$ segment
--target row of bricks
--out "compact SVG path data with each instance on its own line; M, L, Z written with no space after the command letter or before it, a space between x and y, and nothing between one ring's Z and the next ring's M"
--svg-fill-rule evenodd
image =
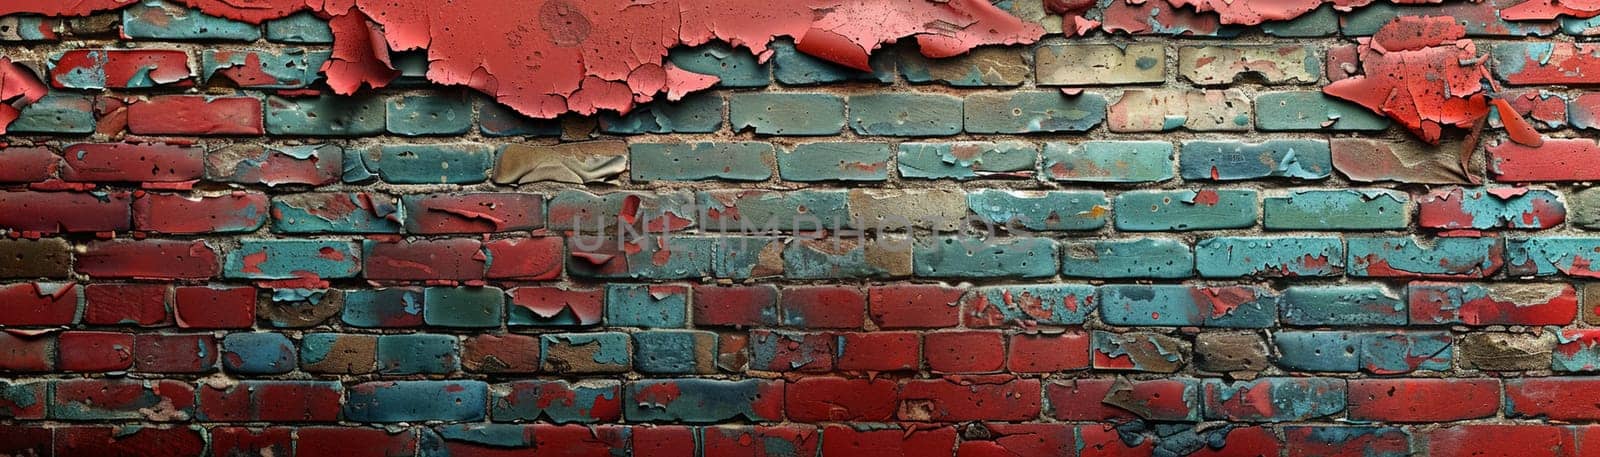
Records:
M274 281L282 288L324 288L328 279L362 278L375 281L411 281L478 284L485 280L544 281L569 276L590 279L672 279L784 277L791 279L886 278L1046 278L1058 276L1096 278L1182 278L1195 275L1212 278L1269 277L1328 277L1473 279L1490 278L1502 272L1510 276L1600 277L1587 252L1600 251L1600 237L1245 236L1204 238L1193 247L1170 238L1070 241L1041 237L986 238L942 236L913 240L909 237L796 239L786 242L779 237L709 236L664 234L628 238L611 236L521 237L482 241L471 238L397 240L247 239L223 254L207 240L126 239L91 241L75 247L57 238L3 241L0 247L13 257L27 260L4 268L6 278L68 277L71 272L96 278L171 279L229 278Z
M617 233L625 226L635 226L634 233L690 230L761 235L822 230L903 231L910 228L952 232L967 228L1003 228L1014 231L1098 231L1109 225L1126 232L1244 229L1261 224L1266 230L1353 231L1400 230L1412 226L1412 195L1388 189L1288 189L1280 193L1238 188L1204 188L1196 190L1129 190L1110 196L1099 190L1037 191L998 189L862 189L774 191L733 189L704 191L612 192L596 194L581 190L561 190L552 196L522 192L460 192L395 196L380 192L306 193L275 196L245 190L213 195L142 191L0 191L0 229L38 236L61 233L146 232L168 234L252 233L271 223L270 231L280 234L399 234L430 235L520 232L547 229L572 233ZM1578 191L1566 197L1557 189L1494 187L1440 187L1421 196L1415 204L1416 226L1452 234L1501 229L1553 229L1568 221L1568 206L1573 206L1572 225L1586 229L1600 229L1600 191Z
M1200 332L1193 341L1156 332L1133 331L1122 333L1057 328L1054 333L1016 334L997 330L830 332L767 330L720 333L690 330L595 331L590 333L496 334L463 337L423 333L375 335L308 332L297 341L280 332L235 332L219 338L212 334L170 334L75 331L32 337L0 335L0 371L24 373L61 371L72 372L210 373L218 369L242 376L280 375L297 371L323 375L450 375L465 372L485 374L619 374L633 372L651 375L739 373L914 372L969 374L1000 373L1048 374L1086 370L1175 374L1189 366L1208 373L1259 373L1276 368L1286 372L1393 374L1460 369L1496 372L1529 371L1579 373L1600 371L1600 330L1572 329L1535 334L1492 332L1466 333L1458 339L1448 331L1326 331L1285 330L1273 333L1270 341L1250 332Z
M513 327L584 327L599 326L657 328L715 327L784 327L806 329L898 329L989 328L1082 325L1095 313L1106 324L1125 326L1204 326L1238 328L1437 325L1499 326L1573 325L1579 314L1579 291L1570 283L1468 283L1412 282L1399 294L1380 284L1293 285L1280 292L1258 286L1034 284L969 287L910 283L869 286L821 285L763 285L613 284L601 289L561 286L489 287L402 287L358 290L276 288L267 293L252 286L95 283L21 283L0 285L0 297L9 311L0 317L0 327L72 325L217 329L251 328L259 320L274 328L307 328L336 321L355 328L406 328L427 326L462 329ZM1585 286L1583 322L1600 323L1600 301L1592 298L1600 285Z
M1035 421L1045 418L1073 421L1124 421L1132 419L1179 422L1222 420L1237 422L1291 422L1341 419L1355 422L1432 423L1491 418L1600 421L1600 382L1583 378L1420 378L1346 379L1314 377L1267 377L1244 382L1176 377L1156 380L1086 379L1046 382L1002 376L924 379L802 377L786 380L651 379L625 382L597 380L578 383L527 380L492 385L472 380L367 382L346 387L337 381L234 381L224 386L169 380L76 379L2 384L5 399L18 401L0 409L7 417L26 420L49 419L71 421L144 420L159 422L406 422L547 421L561 423L655 422L715 423L742 419L758 422L887 422Z
M1266 425L1230 426L1202 431L1192 427L1171 427L1170 435L1160 437L1153 431L1134 433L1110 424L1040 423L981 423L962 426L884 423L829 424L819 427L795 424L698 426L668 425L517 425L505 424L386 428L315 426L261 428L177 426L120 427L79 425L47 426L23 423L0 425L0 435L11 439L0 443L0 452L41 457L91 455L149 455L153 452L175 457L262 455L308 457L483 457L509 455L562 456L713 457L772 455L803 457L905 456L910 457L943 456L972 457L1026 455L1073 457L1139 457L1182 455L1201 457L1248 456L1341 456L1396 457L1427 455L1442 457L1519 457L1524 456L1581 457L1600 445L1600 427L1522 423L1453 425L1430 429L1386 426Z

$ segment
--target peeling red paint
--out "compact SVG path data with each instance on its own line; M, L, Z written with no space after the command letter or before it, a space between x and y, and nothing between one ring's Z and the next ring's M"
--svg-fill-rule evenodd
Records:
M1369 5L1376 0L1167 0L1175 7L1189 6L1200 12L1214 12L1218 14L1223 24L1256 25L1270 21L1284 21L1294 19L1317 9L1326 4L1332 4L1335 9L1347 12ZM1416 4L1441 3L1443 0L1391 0L1397 4Z
M5 134L8 125L19 117L21 108L42 98L48 92L47 88L29 68L0 55L0 134Z
M1600 15L1600 1L1592 0L1530 0L1504 9L1501 13L1501 17L1506 20L1516 21L1533 20L1553 20L1561 16L1569 16L1577 18L1589 18Z

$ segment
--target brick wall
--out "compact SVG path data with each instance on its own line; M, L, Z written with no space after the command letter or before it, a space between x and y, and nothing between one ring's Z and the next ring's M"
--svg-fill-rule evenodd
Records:
M22 108L0 152L0 281L0 455L542 455L1113 456L1600 456L1600 311L1599 265L1600 195L1586 181L1598 179L1600 95L1595 20L1502 21L1495 12L1518 0L1315 10L1296 19L1243 27L1153 1L1103 3L1090 11L1106 31L930 61L907 42L876 52L870 73L834 65L777 42L768 63L719 43L672 51L676 67L720 78L717 88L628 112L534 120L469 90L428 84L426 54L394 52L399 77L386 88L334 96L319 70L333 51L330 29L310 13L250 25L155 1L84 17L0 16L0 53L39 74L50 94ZM1509 103L1543 135L1541 147L1508 141L1497 116L1485 130L1447 129L1439 146L1422 142L1384 116L1322 94L1323 86L1359 73L1356 44L1398 15L1451 15L1464 24ZM999 5L1059 31L1061 20L1022 0Z

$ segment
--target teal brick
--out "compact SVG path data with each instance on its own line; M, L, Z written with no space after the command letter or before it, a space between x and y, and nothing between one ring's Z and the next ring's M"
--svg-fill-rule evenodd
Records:
M607 287L606 298L606 325L613 326L655 328L681 328L687 326L688 290L687 286L675 285L615 284Z
M426 77L428 69L431 64L427 51L423 50L409 50L405 51L391 51L390 56L391 64L398 73L397 77L390 82L388 87L399 88L427 87L430 83Z
M843 66L799 52L791 41L780 40L771 43L773 74L778 82L787 85L812 85L852 81L874 81L886 84L895 83L896 75L894 53L891 49L881 48L873 52L868 64L874 71L863 71Z
M1489 230L1502 228L1539 230L1559 225L1566 220L1567 211L1559 194L1549 189L1525 188L1448 187L1436 189L1419 198L1419 225L1426 228L1445 229Z
M1194 276L1195 259L1191 248L1185 243L1173 239L1157 238L1126 239L1074 241L1064 242L1061 271L1064 276L1109 279L1142 278L1179 279Z
M282 280L312 277L326 279L354 278L361 270L360 252L355 244L347 241L331 240L248 239L240 241L240 247L228 253L224 268L224 276L231 278Z
M1260 24L1262 29L1266 34L1276 37L1293 38L1309 38L1330 36L1338 33L1340 16L1336 14L1330 5L1325 5L1289 21L1271 21Z
M716 238L713 248L712 268L715 278L746 279L764 276L774 276L782 273L784 245L781 239L776 237L740 236L722 236ZM778 257L777 262L764 262L763 257Z
M634 143L629 146L630 176L633 181L691 181L713 179L736 181L762 181L772 177L771 164L774 160L774 147L768 142L711 142L689 143L674 142L670 143Z
M58 41L60 32L64 24L56 19L42 16L33 16L14 15L0 20L0 41L20 41L27 42Z
M1301 285L1285 288L1280 305L1281 318L1284 324L1300 326L1334 326L1405 325L1408 321L1408 308L1406 302L1382 285L1349 285L1315 286Z
M774 422L782 420L782 413L776 409L761 406L784 394L782 381L762 379L723 380L713 379L685 378L681 379L647 379L630 382L624 387L623 414L629 421L650 422L680 422L702 424L725 422L732 420L747 420L753 422ZM678 396L664 401L656 392L678 392Z
M1284 277L1319 276L1335 276L1342 273L1345 259L1344 245L1339 237L1217 237L1199 241L1195 247L1196 265L1201 277L1232 277L1255 276Z
M1308 180L1327 179L1332 173L1331 150L1326 140L1270 140L1259 143L1246 143L1235 141L1192 140L1183 142L1180 153L1180 164L1181 176L1186 180L1205 180L1228 181L1267 178L1288 178Z
M1348 331L1282 331L1272 335L1278 354L1275 363L1286 370L1310 372L1365 372L1375 374L1402 374L1420 370L1437 371L1451 369L1453 357L1453 338L1450 332L1414 331L1387 332L1377 331L1352 332Z
M144 0L137 4L123 9L121 34L132 39L167 40L209 40L254 41L261 38L261 31L259 26L245 22L207 15L198 10L162 0Z
M408 422L445 421L477 422L485 419L488 402L488 385L482 381L468 380L426 381L379 381L357 384L347 389L342 416L346 420L357 422L387 423Z
M267 132L272 135L297 136L364 136L382 134L385 128L385 106L383 98L372 96L359 96L355 97L327 95L309 98L290 98L271 96L267 98L265 124Z
M1082 231L1097 230L1106 225L1110 210L1110 203L1103 191L1016 191L997 189L974 190L967 194L968 206L980 220L1001 227L1018 227L1038 231Z
M967 132L979 134L1016 133L1080 132L1087 131L1104 121L1107 106L1105 98L1100 94L1086 93L1075 96L1068 96L1056 91L1020 91L986 94L974 94L967 97L964 103L964 127Z
M94 133L96 126L94 115L94 101L92 96L61 93L51 93L19 109L19 117L5 129L11 134L41 134L62 135L85 134Z
M525 116L491 99L483 98L478 113L481 134L491 137L526 136L561 136L562 130L559 121L552 119L536 119Z
M1079 143L1053 142L1046 143L1043 152L1045 174L1050 180L1070 182L1121 183L1157 182L1173 179L1173 145L1164 141L1102 141L1098 140Z
M942 94L920 93L880 93L878 94L856 95L848 97L851 130L861 135L872 135L914 137L955 135L962 131L963 114L961 98Z
M431 326L465 328L498 328L504 319L506 295L504 291L495 287L428 287L423 291L423 317L426 324Z
M842 97L824 93L735 93L730 98L730 121L735 132L750 130L763 135L782 135L805 136L836 135L843 130L845 122L845 105Z
M774 234L782 232L821 230L836 230L849 224L848 193L840 190L806 190L784 191L738 190L715 190L699 192L696 197L701 213L701 225L704 230L722 232L740 232L746 234Z
M393 198L384 194L362 193L302 193L274 197L271 203L272 229L273 233L296 234L361 233L397 233L401 231L399 208Z
M282 43L311 44L331 44L333 40L332 32L328 22L309 12L301 12L279 19L271 20L266 22L266 38L270 41Z
M993 278L997 277L1038 278L1055 276L1058 263L1056 241L1046 238L1028 238L990 239L947 237L940 237L916 243L913 252L913 266L916 277L968 278Z
M383 181L395 184L474 184L486 181L494 159L494 152L488 144L415 144L385 145L380 149L379 176Z
M391 97L386 104L386 129L393 134L407 136L446 135L463 135L472 128L473 122L472 105L468 99L458 95L408 95Z
M529 421L547 421L561 424L584 423L595 423L614 420L615 412L605 413L595 410L620 403L621 381L592 379L571 382L560 380L530 380L518 379L502 384L497 384L491 388L490 414L494 422ZM521 426L511 426L518 445L529 436ZM472 424L467 427L476 427L482 425Z
M1286 196L1265 197L1263 206L1264 227L1271 230L1399 230L1407 227L1409 215L1408 205L1409 195L1403 192L1379 189L1338 189L1334 190L1305 190L1293 191Z
M1452 237L1430 238L1426 247L1415 237L1347 237L1346 242L1349 256L1348 275L1359 277L1406 277L1471 278L1484 277L1494 274L1502 265L1501 255L1505 250L1505 245L1500 239L1492 237Z
M713 332L680 330L652 330L633 333L635 351L634 366L637 372L649 374L683 374L710 373L715 371L715 354L717 354L717 334Z
M1031 63L1032 49L1024 46L987 46L975 48L968 53L958 56L932 59L912 51L898 53L898 69L908 82L914 84L940 83L954 87L1014 87L1022 85L1033 72Z
M892 153L890 144L881 143L820 142L798 144L777 154L777 163L780 177L785 181L808 182L831 181L871 182L887 180L889 159Z
M897 257L895 252L881 252L898 248L901 255L909 247L902 238L900 245L886 247L864 243L847 243L834 239L820 239L808 242L797 240L788 244L782 252L783 276L792 279L835 279L880 278L907 274L896 270L894 265L885 265L881 259Z
M971 289L962 302L969 308L967 326L972 327L1033 326L1038 324L1053 325L1082 325L1090 314L1098 309L1097 291L1095 286L1084 284L1035 284L1029 285L984 286Z
M1117 196L1114 206L1117 229L1132 231L1177 231L1245 228L1254 226L1257 218L1257 191L1244 189L1204 189L1200 190L1173 190L1128 191Z
M407 287L374 289L358 289L346 291L344 295L345 302L341 317L341 321L350 326L368 328L413 327L424 324L424 292L423 288Z
M450 374L460 371L461 348L456 336L450 335L412 333L414 334L390 334L378 336L377 357L379 369L382 374L394 376L427 374L432 375Z
M625 278L662 280L701 278L711 275L711 259L716 237L673 235L654 235L646 236L630 235L619 249L617 238L581 237L568 237L568 251L588 254L588 259L575 255L568 258L567 267L570 275L582 278ZM597 263L592 260L601 258L605 260Z
M1262 92L1255 100L1257 129L1264 131L1384 131L1390 123L1387 119L1357 105L1327 96L1318 91Z
M1206 379L1201 382L1204 393L1204 411L1206 419L1248 422L1297 422L1337 415L1344 411L1347 404L1356 405L1361 400L1347 399L1346 380L1334 378L1285 377L1281 378L1261 378L1249 381L1231 381L1219 379ZM1362 452L1371 456L1375 452ZM1361 446L1351 443L1351 447Z
M718 87L764 87L770 83L769 68L767 64L758 62L755 55L742 48L733 48L721 42L715 42L705 45L688 48L674 48L669 53L669 63L690 72L719 77Z
M701 93L687 96L678 101L658 100L652 103L637 107L626 115L619 115L608 112L599 115L599 125L602 132L622 135L684 133L710 133L721 129L724 112L723 96L716 93Z
M566 333L544 334L540 336L541 346L541 368L548 372L559 373L621 373L629 371L632 366L630 339L628 334L619 332L603 332L599 333Z
M253 89L298 89L305 88L323 79L322 66L331 56L331 51L296 48L280 48L282 49L237 51L208 49L203 52L201 58L201 74L204 81L211 83L221 71L238 68L241 74L232 76L235 80L232 84Z
M985 178L1028 177L1034 173L1038 160L1038 148L1031 142L952 142L930 143L903 143L899 144L898 167L901 177L916 179L950 179L965 180Z
M295 344L285 334L266 332L239 332L227 334L222 341L222 360L224 369L231 373L255 375L281 374L293 371L297 365L297 352Z
M1268 289L1254 286L1203 287L1180 285L1141 285L1119 284L1101 286L1098 290L1100 317L1106 324L1122 326L1198 326L1232 328L1270 328L1276 324L1278 296Z
M1545 276L1562 275L1571 277L1600 278L1600 262L1595 261L1600 258L1600 238L1582 237L1515 237L1506 239L1506 273L1516 276Z

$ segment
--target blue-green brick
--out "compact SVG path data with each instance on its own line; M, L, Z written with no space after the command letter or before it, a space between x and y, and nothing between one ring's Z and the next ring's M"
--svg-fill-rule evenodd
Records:
M248 23L204 14L200 10L161 0L143 0L139 4L123 9L121 35L134 39L169 40L210 40L255 41L261 37L260 26Z
M460 135L469 131L473 123L473 106L467 98L457 95L408 95L391 97L386 104L386 129L392 134L408 136L447 135Z
M341 319L347 326L367 328L410 327L424 324L424 292L422 288L408 287L394 287L396 288L358 289L346 291L344 297L345 301Z
M712 179L719 179L735 181L764 181L772 176L771 164L774 159L774 148L772 144L763 142L711 142L689 143L674 142L670 143L635 143L629 146L630 176L633 181L690 181Z
M650 133L658 134L679 133L711 133L721 128L724 112L723 97L718 93L701 93L687 96L678 101L658 100L650 104L639 106L625 115L619 115L609 112L599 115L599 125L602 132L614 134L631 135Z
M745 279L762 276L774 276L782 273L784 245L781 239L777 237L738 236L718 236L714 244L712 266L714 276L718 278ZM770 265L763 265L763 257L777 257L779 260Z
M874 81L887 84L894 83L896 76L895 62L893 49L880 48L874 52L869 61L869 65L874 71L863 71L843 66L799 52L791 41L781 40L770 44L774 77L779 83L787 85L811 85L852 81Z
M559 136L563 132L559 121L554 119L536 119L523 115L508 107L488 98L483 98L479 106L478 114L481 134L491 137L526 136Z
M964 305L970 308L968 326L995 327L1005 325L1081 325L1098 307L1096 287L1088 284L1034 284L1030 285L985 286L972 289L963 300ZM974 322L974 318L986 319L981 322Z
M494 159L494 151L489 145L473 143L457 144L415 144L385 145L381 147L378 169L381 180L395 184L474 184L486 181Z
M685 378L681 379L645 379L628 383L624 388L623 415L631 421L644 422L677 422L705 424L737 420L746 420L754 422L782 421L781 412L761 406L775 401L775 396L783 396L783 384L779 381L763 379L723 380L715 379ZM656 392L678 392L672 399L662 399Z
M506 296L503 290L495 287L430 287L424 290L424 321L431 326L466 328L498 328L503 320Z
M1410 196L1403 192L1380 189L1337 189L1333 190L1303 190L1293 191L1285 196L1265 197L1263 205L1264 227L1271 230L1398 230L1408 227L1409 212L1407 204Z
M617 380L599 380L593 379L570 382L562 380L517 380L491 387L490 417L496 422L531 421L546 421L565 424L576 423L594 423L609 419L603 414L594 411L596 407L604 408L607 404L621 401L621 382ZM525 429L517 427L513 433L519 440L525 437Z
M1196 265L1201 276L1226 278L1249 276L1284 277L1317 276L1334 276L1342 274L1345 257L1344 247L1339 237L1217 237L1199 241L1195 246Z
M399 233L401 228L399 221L399 209L392 197L382 194L360 193L301 193L274 197L271 203L272 231L276 233L300 234L351 233Z
M1272 335L1277 355L1274 361L1280 368L1291 371L1320 372L1355 372L1362 371L1375 374L1399 374L1422 370L1449 370L1453 357L1453 338L1449 332L1402 331L1398 332L1364 331L1281 331Z
M775 191L726 189L699 192L696 197L700 210L701 227L705 230L723 232L737 231L746 234L772 234L784 232L837 229L846 226L849 219L848 194L841 190L809 190Z
M1254 226L1257 218L1256 200L1257 194L1256 190L1236 189L1174 190L1129 191L1117 196L1114 207L1117 229L1132 231L1179 231L1245 228Z
M1235 141L1192 140L1183 142L1180 153L1180 172L1184 180L1210 180L1227 181L1266 178L1286 178L1316 180L1328 178L1332 173L1331 152L1328 142L1324 140L1270 140L1259 143L1246 143Z
M1259 94L1255 100L1257 129L1264 131L1382 131L1390 125L1388 120L1358 105L1333 98L1318 91L1297 91L1293 92L1272 92Z
M711 373L715 372L715 359L717 352L717 333L705 331L673 330L651 330L633 333L635 353L634 368L641 373L654 374L682 374Z
M244 332L242 333L230 333L223 338L221 347L223 366L228 372L244 374L279 374L293 371L297 365L297 353L294 342L282 333L256 332Z
M719 42L688 48L674 48L669 53L670 63L684 70L695 73L719 77L718 87L764 87L770 83L769 70L767 64L757 62L757 57L744 48L734 48Z
M1516 276L1543 276L1562 275L1571 277L1594 278L1600 277L1600 247L1600 238L1586 237L1516 237L1506 239L1506 273Z
M1428 238L1427 246L1414 237L1347 237L1346 241L1349 258L1348 264L1348 275L1359 277L1418 277L1441 278L1471 278L1484 277L1494 274L1502 264L1500 257L1505 251L1505 244L1497 237L1450 237Z
M676 285L621 284L607 286L606 297L606 324L610 326L656 328L681 328L687 326L688 287Z
M780 176L783 180L801 182L840 181L871 182L887 180L889 159L892 154L891 145L883 143L826 142L796 144L793 148L777 152L777 163Z
M324 44L330 44L333 40L332 32L328 22L309 12L301 12L279 19L271 20L266 22L266 38L270 41L282 43Z
M913 254L913 266L916 277L976 278L1012 277L1021 278L1037 278L1054 276L1058 263L1055 241L1047 238L978 238L940 237L927 241L915 243Z
M218 75L219 71L235 67L259 69L262 75L253 75L254 71L244 71L245 76L236 75L237 80L231 82L235 85L256 89L296 89L305 88L322 79L321 67L331 56L331 50L309 50L301 48L282 48L269 50L233 51L208 49L204 51L201 58L201 76L206 82L211 83L214 78L223 77Z
M1021 91L986 94L974 94L967 97L963 106L965 130L970 133L984 134L1011 133L1083 132L1100 124L1105 118L1107 104L1105 98L1098 94L1086 93L1075 96L1068 96L1056 91Z
M1300 326L1334 326L1405 325L1408 321L1408 308L1406 303L1383 285L1298 285L1285 288L1280 305L1281 318L1284 324Z
M1103 191L1017 191L998 189L973 190L967 194L968 206L979 219L1000 227L1021 227L1030 230L1053 231L1082 231L1097 230L1106 225L1110 210L1110 203Z
M966 180L986 178L1024 178L1033 175L1038 161L1038 147L1031 143L1009 141L1001 142L961 142L921 143L900 143L898 155L898 167L901 177L916 179L949 179Z
M928 93L879 93L877 94L855 95L848 97L850 125L853 131L861 135L873 135L910 137L955 135L962 131L962 99L954 96Z
M487 411L488 385L482 381L466 380L451 380L447 381L377 381L354 385L347 389L342 417L347 421L384 423L403 422L448 421L474 422L484 420Z
M448 374L459 371L461 354L459 341L452 335L411 333L413 334L387 334L378 337L377 358L380 372L386 375Z
M602 332L600 333L558 333L541 335L541 369L555 374L574 373L621 373L629 371L632 367L631 348L631 339L627 333L617 332Z
M852 242L846 243L835 239L797 240L789 243L782 252L783 276L792 279L837 279L886 277L908 274L897 270L899 266L892 263L906 260L903 255L909 247L907 239L899 238L894 241L877 240L864 243ZM894 246L885 247L890 243L900 243Z
M1106 183L1130 183L1167 181L1173 178L1173 145L1165 141L1096 141L1079 143L1054 142L1046 143L1043 150L1044 172L1048 178L1056 181Z
M1189 245L1178 240L1163 238L1134 238L1123 239L1072 241L1063 243L1062 274L1066 276L1107 279L1144 278L1179 279L1193 276L1195 269L1195 258Z
M1278 296L1268 289L1252 286L1201 287L1181 285L1142 285L1120 284L1100 286L1099 291L1100 318L1107 324L1127 326L1199 326L1237 328L1268 328L1276 325Z
M736 93L731 96L729 106L732 129L736 132L752 130L758 134L767 135L817 136L838 134L843 130L845 122L845 102L840 96L824 93L758 93Z
M297 279L310 277L325 279L354 278L361 270L360 252L353 242L335 240L274 239L241 240L240 247L227 253L223 276L231 278L278 280Z
M272 135L297 136L363 136L383 133L385 128L385 104L383 98L372 96L349 97L329 95L310 98L290 98L271 96L267 98L265 121L267 132Z
M90 96L55 92L48 94L36 101L19 109L19 117L5 129L11 134L38 134L65 135L94 133L96 126L94 115L94 99Z

